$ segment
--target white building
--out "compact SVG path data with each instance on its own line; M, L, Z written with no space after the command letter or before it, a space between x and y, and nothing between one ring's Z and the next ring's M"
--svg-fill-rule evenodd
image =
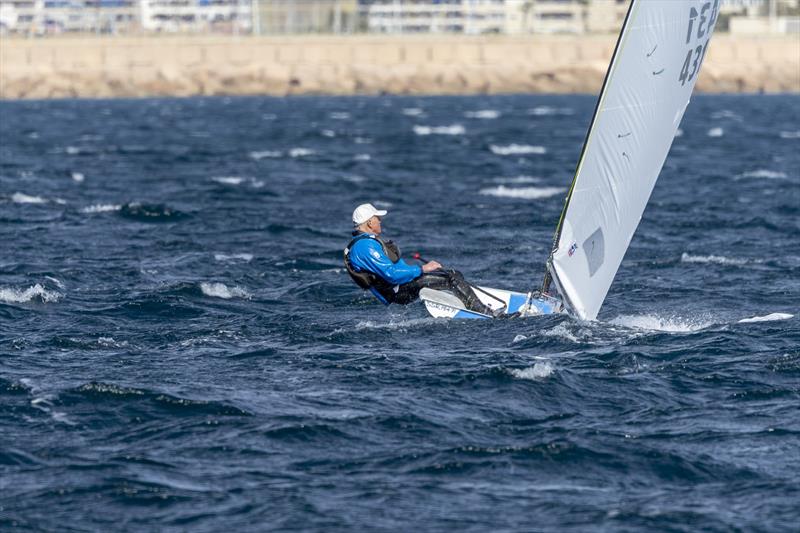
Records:
M150 32L163 32L167 33L194 32L249 33L252 28L252 2L248 0L139 0L141 25L144 30Z
M127 33L138 27L138 8L136 0L0 0L0 26L4 33L17 33L38 35L71 32L117 33Z
M727 29L733 34L800 34L800 0L722 0L720 13L729 17L726 22Z
M618 32L627 11L629 0L361 0L362 16L366 21L366 31L381 33L456 33L475 34L496 33L515 34L538 33L564 33L579 34L589 32Z
M252 27L252 0L0 0L0 32L34 35L65 33L102 33L107 34L149 32L204 32L249 33Z
M469 34L502 33L506 31L507 3L522 4L517 0L510 2L502 0L368 0L361 2L361 13L366 22L366 31L380 33L465 33Z

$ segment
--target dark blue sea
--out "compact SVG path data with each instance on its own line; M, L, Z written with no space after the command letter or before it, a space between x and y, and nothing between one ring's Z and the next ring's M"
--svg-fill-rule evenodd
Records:
M566 193L594 107L595 96L473 96L469 97L237 98L1 102L0 122L0 531L796 531L800 517L800 96L695 96L637 232L596 323L565 316L456 323L429 318L422 304L386 308L354 286L342 268L342 250L350 238L352 209L364 201L389 210L383 228L407 256L416 251L462 271L473 283L524 291L538 287Z

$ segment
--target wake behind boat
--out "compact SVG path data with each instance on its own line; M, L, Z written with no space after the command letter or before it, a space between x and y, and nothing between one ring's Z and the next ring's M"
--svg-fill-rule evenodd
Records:
M665 161L697 80L719 14L719 0L632 0L613 54L555 234L553 247L546 264L546 272L540 290L523 293L484 288L478 295L489 307L503 301L508 313L518 312L526 316L566 311L581 319L595 320L637 227ZM447 304L447 296L426 290L420 297L431 315L453 318L487 318Z

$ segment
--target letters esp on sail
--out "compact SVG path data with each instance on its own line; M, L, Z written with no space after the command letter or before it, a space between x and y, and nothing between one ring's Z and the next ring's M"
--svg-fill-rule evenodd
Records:
M552 281L569 309L580 318L594 321L607 294L652 192L688 103L706 53L719 12L719 0L633 0L629 8L595 111L557 229L543 287L546 291Z

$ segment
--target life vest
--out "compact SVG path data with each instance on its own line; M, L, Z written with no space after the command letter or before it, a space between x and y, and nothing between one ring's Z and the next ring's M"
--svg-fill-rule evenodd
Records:
M352 265L349 256L351 250L355 243L363 239L372 239L378 242L386 255L395 264L400 258L400 251L396 244L390 240L384 240L376 235L368 234L357 234L344 250L344 264L348 273L353 281L364 290L369 290L383 303L387 305L393 302L396 296L395 287L377 274L369 271L356 271Z

